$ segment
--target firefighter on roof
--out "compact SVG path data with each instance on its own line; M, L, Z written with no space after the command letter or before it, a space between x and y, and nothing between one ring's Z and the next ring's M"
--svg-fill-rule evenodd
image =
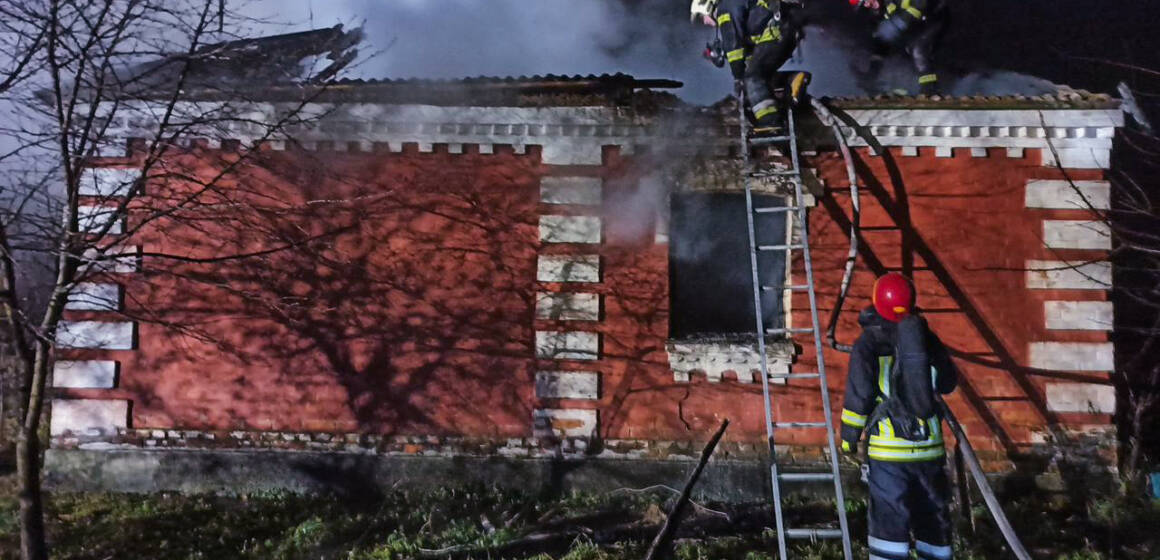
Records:
M950 519L948 509L949 485L945 469L945 454L940 415L934 392L949 393L955 389L958 374L944 346L914 310L914 287L905 276L893 272L878 279L873 288L873 306L863 311L858 319L864 330L854 346L850 362L841 426L842 451L856 455L863 431L868 432L869 493L869 544L871 560L909 560L912 531L918 559L943 560L952 559Z
M775 99L769 83L773 79L785 79L777 71L791 56L798 42L800 30L799 15L800 1L782 0L693 0L691 7L691 21L718 27L726 61L729 65L738 92L744 88L758 128L775 129L784 126L783 109ZM776 84L781 88L787 84Z
M939 78L935 70L933 54L947 25L949 13L945 0L849 0L853 5L878 11L883 18L873 35L873 48L869 68L860 74L864 89L877 90L869 81L876 80L885 58L892 53L904 50L911 56L918 78L919 89L922 94L931 95L939 93Z

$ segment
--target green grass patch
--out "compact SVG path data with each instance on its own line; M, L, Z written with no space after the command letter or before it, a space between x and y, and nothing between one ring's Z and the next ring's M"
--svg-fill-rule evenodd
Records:
M396 489L379 496L354 500L328 496L307 496L274 492L237 496L188 495L51 494L46 507L52 558L67 559L299 559L387 560L429 557L488 558L530 558L538 560L614 560L642 558L673 497L667 493L569 494L552 498L486 487L424 489ZM1160 526L1160 508L1155 502L1115 495L1093 497L1083 503L1067 503L1031 492L1003 502L1034 557L1058 560L1147 559L1160 558L1156 528ZM681 560L769 560L777 557L771 507L763 505L733 506L702 504L729 515L727 522L713 512L693 510L675 544L675 557ZM960 530L956 544L956 558L970 560L1009 557L985 510L976 507L977 535ZM18 548L17 502L10 494L0 497L0 558L16 558ZM857 557L865 557L866 500L856 488L847 504ZM815 523L832 514L833 503L798 495L791 498L800 523ZM794 559L823 560L842 558L840 547L831 542L794 544ZM535 535L550 536L535 542Z

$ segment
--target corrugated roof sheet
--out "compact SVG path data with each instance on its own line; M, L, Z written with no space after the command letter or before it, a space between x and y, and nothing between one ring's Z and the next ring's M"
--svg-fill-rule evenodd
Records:
M638 79L626 73L595 75L546 75L495 77L484 76L455 79L345 79L323 84L267 84L242 92L227 92L211 89L190 93L191 97L203 99L243 96L251 100L268 101L309 99L326 102L361 102L398 104L465 105L476 106L623 105L634 104L641 90L662 90L682 87L682 82L665 79Z
M622 73L610 74L606 73L598 75L594 74L582 75L559 75L555 74L510 76L482 76L440 79L414 78L345 79L332 82L336 85L365 86L436 87L457 87L479 85L495 85L517 87L534 87L555 84L622 85L642 88L665 89L682 87L682 82L665 79L638 79L631 75Z

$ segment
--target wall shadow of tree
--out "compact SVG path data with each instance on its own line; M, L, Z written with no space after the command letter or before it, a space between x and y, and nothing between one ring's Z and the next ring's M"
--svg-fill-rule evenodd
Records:
M875 244L865 237L861 238L859 257L875 276L895 269L912 276L917 268L916 257L921 261L923 271L931 274L941 288L954 304L953 308L938 311L960 315L987 348L986 354L951 348L957 360L988 369L989 374L1011 382L1003 386L1016 388L1019 396L994 398L985 395L986 391L979 386L981 379L973 379L969 373L961 379L960 390L972 413L978 417L1011 459L1032 459L1028 452L1031 446L1022 439L1002 417L1002 411L994 409L992 403L1026 403L1050 434L1054 443L1066 445L1074 440L1064 429L1060 416L1048 409L1043 391L1033 381L1034 377L1064 379L1093 383L1108 383L1093 376L1030 368L1019 363L1014 350L1008 347L984 311L944 261L943 250L932 246L911 221L911 200L901 168L890 150L880 144L869 131L843 112L835 111L836 115L863 139L879 157L887 175L885 180L880 179L868 162L858 156L855 169L863 186L900 234L902 261L899 269L890 266L876 253ZM849 230L850 221L843 206L833 197L825 197L821 201L828 217L845 232Z
M222 200L206 201L158 222L140 235L145 255L141 273L128 281L126 314L142 321L140 351L127 358L124 390L132 394L137 424L204 428L521 436L530 419L531 289L535 273L537 183L532 159L510 155L407 154L403 157L372 157L292 150L261 154L218 193ZM151 203L162 205L181 191L172 181Z

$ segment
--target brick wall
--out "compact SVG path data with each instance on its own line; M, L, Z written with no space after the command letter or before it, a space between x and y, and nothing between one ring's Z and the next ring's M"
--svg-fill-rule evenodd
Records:
M724 416L735 422L727 437L738 445L760 443L765 434L755 355L743 345L676 345L668 339L668 251L664 199L654 174L671 154L643 154L624 141L565 150L548 139L543 145L406 142L268 146L229 180L219 204L159 222L127 238L125 245L145 258L116 261L72 302L55 372L53 430L59 445L90 439L181 442L183 433L217 434L215 446L267 439L305 442L357 433L381 438L519 439L534 447L557 438L665 442L703 439ZM1109 239L1086 204L1106 208L1108 187L1099 165L1078 165L1065 174L1044 163L1044 150L1000 147L897 146L856 152L861 182L863 239L855 281L840 321L839 339L850 342L874 276L893 269L912 274L931 324L954 351L965 373L963 388L949 399L978 448L998 459L1059 437L1105 430L1115 406L1109 381L1111 312L1106 301ZM809 221L822 317L832 308L848 245L849 199L843 162L835 152L825 151L809 160L827 187ZM793 380L775 387L774 412L783 421L818 419L817 385ZM774 371L817 371L811 340L770 348ZM172 164L205 175L231 159L230 150L195 149ZM846 356L826 352L833 407L840 411ZM178 181L155 180L140 211L195 187ZM112 185L130 160L109 159L93 176ZM822 443L822 433L799 432L777 443L806 448ZM792 301L794 327L809 325L804 296ZM1078 181L1083 205L1066 179ZM213 261L237 253L251 257Z

